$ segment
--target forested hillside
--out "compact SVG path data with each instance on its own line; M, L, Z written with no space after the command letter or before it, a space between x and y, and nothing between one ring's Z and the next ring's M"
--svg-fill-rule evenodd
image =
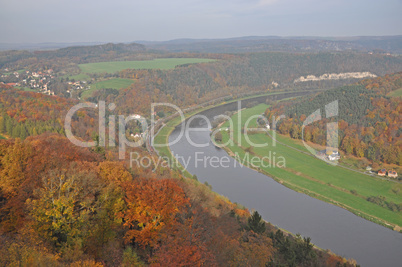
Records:
M137 80L132 86L119 92L119 96L112 96L110 100L120 103L119 107L132 107L149 106L153 97L157 96L160 100L176 104L180 106L186 106L207 101L218 97L271 90L272 91L282 89L293 90L317 88L324 89L352 83L353 79L329 81L324 81L301 83L296 84L293 82L296 78L310 74L319 75L326 73L340 73L358 71L370 71L378 75L402 70L402 59L394 57L386 57L379 55L331 53L307 54L273 53L259 53L261 54L240 55L226 59L222 59L212 63L195 64L187 66L179 66L172 70L163 71L157 70L125 70L119 73L119 77ZM273 82L280 85L272 85ZM145 112L145 108L140 110Z
M262 221L257 212L252 215L245 209L212 192L208 186L200 184L196 180L185 178L175 171L159 166L140 167L135 165L129 169L127 162L116 161L117 156L112 150L97 152L75 146L66 138L57 134L43 134L23 141L19 139L0 140L0 265L41 266L247 266L277 266L282 264L292 266L339 266L353 266L353 264L335 255L314 249L309 238L293 237ZM144 151L135 150L144 156L153 157Z
M129 166L128 162L117 160L118 147L81 148L73 145L65 136L64 121L67 111L80 100L25 91L0 82L0 134L6 138L0 141L0 265L101 266L337 266L353 266L354 262L312 247L311 239L288 235L262 220L257 212L251 213L244 208L212 192L209 186L201 184L195 179L187 179L178 171L152 163L147 167ZM187 107L224 96L234 96L256 92L294 91L313 88L326 89L351 82L347 80L293 83L299 76L365 71L380 75L402 70L402 58L377 54L345 53L293 53L223 54L204 54L148 52L141 44L119 45L108 44L94 47L76 47L44 52L5 51L0 53L0 67L4 76L35 82L51 80L49 87L59 83L63 91L52 91L65 96L82 96L82 86L115 78L130 78L127 88L97 90L94 86L85 101L106 100L107 104L114 103L116 108L107 109L107 115L141 114L149 118L152 103L165 102ZM347 153L368 158L375 161L401 164L400 124L400 98L390 98L385 95L401 87L401 73L363 81L354 85L327 91L312 98L303 98L297 104L280 102L265 113L268 117L281 111L289 116L279 124L279 131L300 139L300 122L315 108L320 108L333 98L340 100L340 114L341 146ZM180 65L168 70L128 69L113 73L83 73L78 64L94 62L122 60L147 60L164 57L210 58L213 62ZM98 109L81 109L72 117L72 126L74 135L85 140L98 140ZM318 143L323 142L325 120L320 124L311 126L306 130L308 140ZM156 158L142 147L131 150L151 160ZM76 83L69 75L80 75L88 80ZM157 114L158 118L167 115L161 109Z
M26 51L4 51L0 52L0 68L9 66L15 62L22 64L25 59L28 62L44 60L55 60L62 59L77 63L85 63L93 61L106 60L114 60L117 58L122 57L140 52L145 52L145 47L142 45L134 43L128 44L118 44L108 43L108 44L89 46L75 46L63 48L55 50L30 52Z
M64 134L64 118L70 108L79 103L77 100L68 99L59 97L45 95L40 93L19 91L9 86L0 84L0 133L10 137L24 139L29 136L35 136L46 132L50 132ZM77 136L86 139L91 139L92 135L95 131L98 120L96 116L96 110L90 109L82 109L73 117L72 124L73 133Z
M357 79L341 79L303 82L294 82L302 76L364 72L379 76L397 72L402 70L402 58L398 56L376 53L372 54L353 52L295 52L290 50L286 52L271 52L228 54L198 53L175 53L150 50L142 45L134 44L108 44L93 46L68 47L52 51L29 52L25 51L8 51L0 52L0 67L12 71L46 72L52 70L52 79L49 85L50 90L57 95L67 97L76 97L82 96L84 91L68 84L71 80L66 78L74 77L73 82L82 79L89 85L96 82L116 78L132 79L136 81L128 90L121 91L119 99L120 106L133 106L133 103L125 103L133 93L129 91L135 90L137 94L150 97L159 93L163 99L173 99L177 105L185 106L206 101L220 96L231 95L247 92L253 92L271 90L292 90L318 88L323 89L332 88L356 82ZM79 67L83 63L106 62L119 61L148 60L164 58L206 58L216 60L208 63L180 65L173 69L163 70L128 69L115 73L104 71L87 73ZM4 83L22 82L11 74L4 71Z
M305 128L304 139L325 146L326 138L326 124L331 121L339 121L339 147L347 154L359 157L365 157L377 164L382 162L392 164L402 165L402 127L402 120L401 115L402 101L401 97L389 97L385 95L402 87L402 72L373 79L364 80L356 84L326 91L314 96L279 103L268 109L264 114L269 118L275 115L286 114L286 118L278 122L278 129L280 133L285 134L297 139L303 138L301 132L303 121L317 109L321 109L321 115L323 119ZM324 106L338 99L339 115L330 119L325 119Z

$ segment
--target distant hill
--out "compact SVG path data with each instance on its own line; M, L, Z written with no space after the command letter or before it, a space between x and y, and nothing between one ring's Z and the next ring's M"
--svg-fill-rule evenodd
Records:
M193 52L234 53L247 52L261 52L272 51L295 52L341 51L351 51L351 50L363 52L389 53L402 54L402 36L345 37L289 37L267 36L252 36L248 37L243 37L223 39L180 39L168 41L156 42L152 42L138 41L147 46L147 48L171 51L172 52L182 52L186 51Z
M0 51L13 50L26 50L31 51L50 50L54 50L66 47L79 46L91 46L98 45L106 43L107 42L62 42L58 43L54 42L45 42L43 43L0 43Z
M99 57L105 54L112 52L117 56L125 53L134 52L141 52L145 51L145 46L140 44L134 43L126 44L120 43L118 44L109 43L105 44L92 46L74 46L60 49L52 51L47 51L35 52L43 57L80 57L86 59L95 57Z
M48 60L64 59L78 63L86 63L94 61L104 60L102 61L114 60L135 53L147 51L144 45L135 43L126 44L120 43L118 44L108 43L106 44L86 46L84 45L78 46L74 46L62 48L55 50L39 50L31 52L24 50L20 50L4 51L0 52L0 68L9 63L15 62L19 60L25 60L34 58Z
M172 52L201 52L224 53L259 52L277 51L292 52L299 51L299 52L338 51L352 51L402 54L402 34L395 36L363 36L341 37L294 36L292 37L270 36L248 36L231 38L213 39L191 39L187 38L164 41L147 41L143 40L132 43L123 43L112 45L111 43L97 42L56 43L0 43L0 51L11 50L17 50L40 51L74 47L78 50L84 47L99 48L115 46L117 50L124 49L141 49L145 48L153 50L160 50ZM134 43L144 45L140 47Z
M255 53L236 55L229 59L224 59L213 62L179 67L166 71L155 70L151 71L129 70L122 71L119 75L123 78L138 77L135 84L127 90L121 91L119 100L122 100L118 107L138 107L146 103L145 99L152 99L144 97L133 97L130 92L134 93L145 92L150 96L158 94L161 98L163 94L171 96L177 105L184 106L200 103L226 95L267 90L289 89L293 90L317 88L324 89L333 88L355 82L359 79L323 80L294 83L294 80L301 76L314 75L322 75L326 73L371 72L378 76L402 71L402 58L398 57L381 55L370 55L363 53L349 53L345 52L331 53L298 53L271 52L267 53ZM139 103L133 103L134 99L138 99ZM158 93L153 92L157 89Z

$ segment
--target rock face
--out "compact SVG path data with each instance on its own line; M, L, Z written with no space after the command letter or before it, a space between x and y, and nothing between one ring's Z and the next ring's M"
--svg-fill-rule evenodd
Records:
M352 78L356 78L358 79L370 77L371 78L377 77L378 76L369 72L349 72L347 73L340 73L338 74L334 73L328 74L324 74L318 77L314 75L307 75L306 77L302 76L294 80L294 83L310 81L331 80L348 79Z

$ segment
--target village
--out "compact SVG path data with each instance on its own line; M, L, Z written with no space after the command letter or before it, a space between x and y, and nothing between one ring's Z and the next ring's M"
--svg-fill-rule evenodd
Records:
M63 91L71 96L72 90L77 90L88 89L89 87L86 81L78 81L65 79L61 78L60 82L57 81L59 80L55 75L53 69L49 69L40 71L36 71L22 70L15 71L5 68L0 70L0 83L15 87L19 89L30 91L34 91L48 95L55 95L57 94L56 90L60 91L60 86L56 86L57 83L62 83L64 89Z
M20 89L26 88L50 95L54 95L54 92L48 89L50 81L54 78L52 68L45 71L39 71L37 72L26 70L9 72L11 71L7 67L2 71L1 78L1 82L8 85L15 87L22 88Z

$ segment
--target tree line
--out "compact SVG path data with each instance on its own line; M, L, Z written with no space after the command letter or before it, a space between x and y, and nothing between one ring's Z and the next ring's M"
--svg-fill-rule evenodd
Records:
M360 158L365 157L373 162L378 164L382 162L392 164L402 165L402 145L400 141L402 133L402 123L400 115L402 106L402 99L397 97L392 98L385 95L393 90L399 89L402 84L402 72L373 79L364 80L356 84L326 91L315 95L276 104L266 110L265 116L271 120L273 115L286 114L286 118L278 122L278 131L295 139L302 139L302 124L309 115L320 108L322 119L305 127L303 139L322 145L326 145L327 123L337 121L339 126L337 146L347 154L356 156ZM332 118L326 118L324 106L334 101L338 101L338 114Z

